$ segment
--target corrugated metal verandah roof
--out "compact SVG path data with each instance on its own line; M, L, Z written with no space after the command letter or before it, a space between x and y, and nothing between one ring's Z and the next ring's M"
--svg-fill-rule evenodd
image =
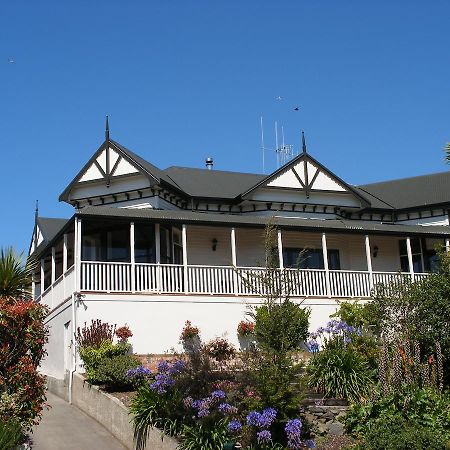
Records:
M77 215L82 218L87 217L122 218L127 219L183 222L189 224L197 224L218 226L222 225L236 225L248 227L263 227L269 223L285 228L309 230L333 230L350 233L391 234L406 236L410 234L432 236L450 236L450 227L444 226L434 226L404 225L381 223L370 221L334 219L307 219L296 217L252 216L246 216L229 214L205 213L186 211L159 210L149 209L121 208L101 206L91 206L78 211Z

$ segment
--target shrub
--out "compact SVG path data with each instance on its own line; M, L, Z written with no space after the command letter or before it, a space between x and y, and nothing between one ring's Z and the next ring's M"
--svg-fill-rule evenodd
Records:
M213 424L213 426L206 426L202 424L188 425L184 425L181 434L181 442L179 446L179 450L212 450L223 449L228 439L227 425L227 421L223 419Z
M130 345L126 343L122 343L114 344L110 341L104 340L99 346L93 347L81 347L79 351L81 357L84 363L88 381L95 383L98 381L97 369L104 359L111 359L122 355L126 355L130 349Z
M418 341L425 355L430 355L433 351L436 341L441 343L444 361L445 385L450 384L450 327L449 323L450 311L450 254L445 252L439 252L440 264L439 272L430 275L420 282L412 283L408 281L379 287L375 292L373 302L368 306L378 330L386 338L390 340L413 338Z
M47 340L48 330L43 321L49 309L39 304L23 300L15 301L0 298L0 420L4 421L15 417L25 429L30 429L40 416L45 400L45 377L38 373L37 369L45 353L44 346Z
M11 450L15 448L20 442L23 438L22 428L20 423L13 419L9 419L11 420L5 421L0 420L0 449L7 450Z
M291 351L299 348L301 344L305 341L308 335L308 330L310 310L303 308L287 299L280 303L268 304L257 307L254 315L255 319L255 336L259 346L263 349L278 352L282 352Z
M327 397L344 399L352 401L357 401L367 396L372 382L367 362L356 352L350 347L338 345L334 346L330 345L315 355L307 367L307 371L309 378L309 385Z
M238 323L237 332L238 337L241 337L250 336L254 334L254 326L255 326L253 322L245 320L242 321Z
M235 349L226 339L222 338L217 338L213 340L206 344L205 348L208 353L211 357L217 361L224 361L229 359L233 357L236 353Z
M448 441L444 435L437 431L420 424L409 422L402 418L393 419L384 419L372 427L365 435L362 443L355 448L361 450L444 450Z
M123 343L127 342L128 339L133 336L133 334L130 329L127 325L126 325L116 329L115 333L118 338L119 338L119 341Z
M356 436L363 436L371 429L385 420L398 421L402 419L418 426L425 426L447 436L450 440L450 392L442 393L430 388L425 389L406 386L394 391L388 395L373 395L374 398L362 404L358 404L352 405L347 414L345 421L347 431Z
M180 336L180 340L183 341L194 338L199 336L199 330L197 327L193 326L191 322L187 320Z
M91 325L87 326L85 323L83 328L78 327L76 335L76 341L79 348L83 348L87 347L98 348L105 342L113 343L113 338L115 333L116 325L110 325L107 323L102 323L100 319L92 320Z
M127 375L128 370L133 369L139 366L140 362L138 358L131 355L126 354L110 357L106 357L102 358L96 368L91 373L89 381L94 384L105 384L108 390L121 390L133 388L133 382Z

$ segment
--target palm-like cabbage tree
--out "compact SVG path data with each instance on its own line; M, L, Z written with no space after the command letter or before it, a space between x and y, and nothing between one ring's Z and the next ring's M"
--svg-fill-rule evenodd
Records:
M445 158L447 163L450 164L450 143L447 143L446 148L445 146L444 150L446 154L446 157Z
M0 249L0 298L28 300L31 299L31 286L33 266L33 262L25 263L21 254L17 254L11 247L4 249Z

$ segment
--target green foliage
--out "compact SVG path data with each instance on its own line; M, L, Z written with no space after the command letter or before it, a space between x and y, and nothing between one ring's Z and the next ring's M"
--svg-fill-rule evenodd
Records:
M310 310L304 308L286 299L280 303L270 304L266 304L256 308L254 315L255 325L254 331L257 342L262 349L277 352L286 352L298 349L308 336L308 330Z
M47 340L48 330L44 323L48 310L45 306L31 301L0 298L0 420L5 421L12 417L18 420L24 429L28 429L39 419L45 400L45 377L38 372L38 367L45 354L44 346Z
M12 300L31 300L31 290L32 272L36 265L31 259L28 264L24 264L22 255L18 254L11 248L0 249L0 298Z
M403 420L414 425L427 427L445 436L450 440L450 392L441 393L433 389L420 389L408 386L385 396L380 396L363 404L358 404L352 405L346 417L346 430L356 436L365 436L370 430L386 420L396 422Z
M357 300L352 301L343 301L339 303L339 309L332 315L329 317L338 317L349 325L357 328L361 328L368 329L373 323L374 319L368 303L362 304Z
M22 428L19 422L13 419L6 421L0 421L0 449L5 450L13 450L20 442L23 438Z
M345 399L351 401L357 401L368 396L372 382L367 361L349 345L345 345L341 342L332 342L314 356L307 368L307 372L309 377L309 385L322 393L326 397Z
M213 427L209 427L202 424L188 425L184 425L181 435L181 442L178 448L181 450L213 450L222 449L228 439L228 435L226 427L227 421L223 419L215 423Z
M106 340L101 343L99 347L81 347L79 351L80 355L84 362L86 373L86 378L93 384L105 384L108 389L123 389L131 387L131 381L126 378L126 371L139 366L139 360L131 355L128 355L130 344L123 342L114 345L110 340Z
M432 355L437 341L441 344L444 360L444 372L446 376L446 385L450 384L450 254L440 252L440 268L438 273L433 274L421 281L416 283L403 282L386 286L380 286L376 291L373 301L369 306L372 316L379 325L379 331L387 339L407 339L412 338L418 341L424 355Z
M402 418L389 419L385 418L370 429L364 437L363 442L355 447L355 450L445 450L449 440L441 433L426 426L415 423L408 422Z
M171 390L164 395L160 395L155 391L151 389L148 383L138 389L137 395L132 400L130 407L130 412L133 416L134 436L137 450L144 450L150 429L155 428L159 428L165 435L174 436L180 434L183 426L183 412L184 410L179 390L175 389Z
M102 384L106 385L108 390L119 390L130 389L133 387L133 383L126 375L128 370L138 367L140 363L139 359L132 355L124 354L126 355L119 355L111 357L105 357L101 359L95 370L92 371L92 377L88 380L93 384Z

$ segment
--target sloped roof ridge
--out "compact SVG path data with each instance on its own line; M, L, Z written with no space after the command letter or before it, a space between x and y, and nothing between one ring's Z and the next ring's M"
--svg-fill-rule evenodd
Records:
M176 166L172 165L162 170L167 171L171 169L194 170L202 171L206 172L207 171L225 173L237 174L248 175L265 177L268 175L253 172L249 172L235 171L229 170L211 169L194 167L180 166Z
M435 172L430 174L425 174L414 176L405 177L392 179L364 184L356 185L355 186L360 188L365 187L369 187L374 185L378 185L386 183L406 181L411 181L424 178L437 176L440 175L449 175L450 177L450 171L443 171L439 172Z

